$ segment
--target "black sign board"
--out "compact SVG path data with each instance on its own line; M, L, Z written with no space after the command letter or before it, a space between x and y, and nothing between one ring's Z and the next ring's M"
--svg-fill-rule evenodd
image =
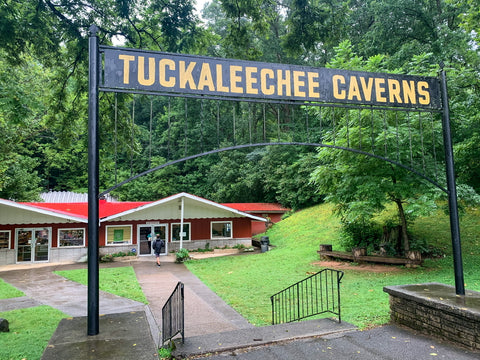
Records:
M432 77L426 77L353 71L237 60L156 52L149 52L123 48L101 47L104 57L104 69L102 90L120 90L125 91L170 94L189 94L240 99L245 98L269 100L354 104L394 107L403 107L436 110L442 108L439 79Z

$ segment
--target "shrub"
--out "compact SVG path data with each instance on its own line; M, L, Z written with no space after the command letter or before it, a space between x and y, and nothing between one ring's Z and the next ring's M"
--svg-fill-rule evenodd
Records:
M440 258L445 256L445 252L440 248L430 245L427 242L424 238L419 238L411 236L410 237L410 250L416 250L421 252L422 256L422 257L427 258L425 257L432 258Z
M122 257L126 256L126 253L125 253L121 251L116 253L110 254L114 257Z
M345 250L349 251L356 247L364 247L371 251L372 250L378 247L382 234L377 224L369 220L362 218L358 218L351 221L342 220L341 242L345 249Z
M159 356L159 358L163 360L166 359L171 359L172 357L171 350L168 348L160 348L158 352Z
M113 262L114 260L114 258L130 256L134 256L138 255L136 253L131 251L127 252L120 251L120 252L110 254L106 254L100 255L100 262Z
M182 263L187 260L190 259L188 250L183 248L178 251L177 251L175 255L176 255L176 263Z
M113 260L113 255L111 254L104 254L106 255L101 255L100 260L100 262L105 263L109 262L113 262L114 258Z

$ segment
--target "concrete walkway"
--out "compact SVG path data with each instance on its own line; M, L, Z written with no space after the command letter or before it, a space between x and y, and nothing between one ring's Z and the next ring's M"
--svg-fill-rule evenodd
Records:
M57 309L69 316L61 321L58 326L43 354L42 359L48 360L121 359L129 359L144 360L158 359L156 341L159 337L159 331L149 307L142 303L100 291L99 296L99 322L100 334L93 336L87 336L87 287L54 274L55 270L65 270L87 268L87 264L24 264L0 267L0 278L25 293L24 297L0 300L0 312L40 305L47 305ZM129 265L121 262L109 264L100 264L105 267Z
M87 264L62 264L46 266L31 264L33 265L19 265L18 268L9 265L6 271L7 266L0 267L0 278L25 293L26 297L11 299L0 300L0 311L7 311L17 304L21 307L27 307L31 301L33 306L43 305L47 305L57 309L72 317L87 316L87 287L54 274L55 270L65 270L87 268ZM144 311L145 305L141 303L105 292L100 291L100 314L109 314L133 311ZM115 262L115 266L119 266Z
M161 325L161 316L162 308L180 280L185 286L185 336L187 337L254 327L213 292L181 264L173 263L173 257L162 257L162 267L157 267L153 259L149 261L143 260L132 262L138 280L149 302L149 306L158 324Z
M148 306L141 303L100 291L100 312L99 335L87 337L87 287L68 280L53 273L54 271L87 268L87 264L70 263L66 264L35 264L0 266L0 278L25 293L24 297L0 300L0 312L41 305L47 305L60 310L74 319L63 320L54 334L44 355L44 359L82 359L93 345L99 348L96 352L96 357L101 352L105 355L101 359L118 359L118 351L111 351L112 342L118 344L132 342L135 334L144 334L146 326L150 335L135 339L137 353L142 348L147 355L146 359L152 358L152 349L157 348L161 340L162 307L180 280L185 286L185 344L178 340L176 354L182 358L190 356L282 341L327 333L341 332L354 329L351 325L344 323L340 325L327 319L325 324L320 321L309 321L291 325L254 327L206 286L182 264L175 264L173 256L164 256L161 267L156 266L154 257L140 257L133 261L118 261L99 265L103 267L132 266L149 304ZM125 333L131 333L132 341L125 341ZM127 354L132 350L127 344L123 354ZM109 351L100 351L101 347ZM138 354L129 353L138 358Z
M55 270L86 268L87 264L37 264L0 266L0 278L24 292L26 296L14 299L0 300L0 312L45 304L61 310L72 318L62 320L44 352L42 360L121 359L158 359L157 349L160 339L162 307L179 281L185 284L185 343L174 341L177 347L173 354L180 359L209 354L230 353L235 356L243 349L266 349L265 345L285 346L310 339L314 342L337 338L358 339L368 332L358 332L353 325L344 322L340 324L329 319L313 320L273 326L254 327L187 270L183 264L175 264L173 256L162 257L162 267L156 267L154 257L141 257L133 261L100 264L100 267L133 266L138 280L149 302L149 306L100 291L100 312L99 335L87 336L87 287L70 281L54 274ZM391 353L391 348L380 345L372 349L369 354L377 354L371 359L404 359ZM391 326L379 331L388 334L387 338L394 339L405 331ZM447 347L450 355L455 353L458 359L469 359L477 357L452 347ZM364 351L363 345L359 343L354 353ZM341 360L351 357L333 356L332 359ZM422 359L420 345L416 359ZM274 359L290 359L276 354ZM267 357L266 353L260 352L258 358ZM433 340L427 339L428 344L438 344Z
M185 336L194 336L254 327L207 287L182 264L175 264L173 256L162 257L162 267L156 266L154 257L141 257L134 261L118 262L100 264L101 267L133 266L138 280L149 303L148 307L135 301L100 291L99 306L99 314L114 314L135 311L146 311L151 313L157 325L161 328L161 315L163 306L180 280L185 286ZM41 305L48 305L57 309L72 317L78 317L87 316L87 287L54 274L54 271L87 268L87 264L70 263L68 264L36 264L4 266L0 267L0 278L25 293L25 297L10 299L0 300L0 311L7 311L15 309ZM154 340L158 343L158 332Z

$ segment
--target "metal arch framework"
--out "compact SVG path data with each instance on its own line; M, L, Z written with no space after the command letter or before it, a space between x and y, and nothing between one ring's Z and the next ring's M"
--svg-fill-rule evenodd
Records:
M442 186L436 181L414 169L398 162L378 155L356 149L339 146L320 143L298 142L264 142L266 143L245 144L226 147L205 152L170 161L140 173L127 179L104 191L99 194L100 197L104 196L116 189L140 177L172 165L197 158L223 152L253 147L276 146L301 146L322 147L347 151L375 158L403 168L414 173L439 189L448 194L448 190Z
M170 71L183 61L188 63L193 57L187 55L185 60L175 62L175 54L166 54L127 49L119 65L110 59L101 58L100 47L103 54L115 52L115 48L98 46L97 26L92 25L89 30L89 95L88 126L89 130L88 159L88 306L87 335L97 335L99 331L99 201L99 197L130 181L170 165L203 156L226 151L250 147L285 145L297 145L323 147L344 150L372 157L394 164L414 173L448 194L456 290L457 295L465 295L456 187L445 71L442 68L440 79L408 76L402 80L402 76L390 74L374 74L375 78L364 80L368 73L358 73L359 79L364 82L368 81L368 87L379 84L386 86L376 93L383 101L347 101L345 80L351 75L347 71L326 69L317 70L310 68L276 64L255 63L262 78L252 80L251 68L247 62L240 62L233 60L198 57L205 65L200 76L204 81L211 75L203 70L215 65L218 72L215 76L222 76L221 66L228 66L229 61L235 62L234 70L230 70L232 88L238 90L240 85L238 69L251 69L244 76L251 81L249 87L261 80L265 82L260 85L265 96L235 97L235 93L225 97L215 89L211 91L186 91L176 88L166 89L148 88L149 79L138 77L139 84L124 86L118 74L122 72L122 65L125 74L128 64L136 57L130 54L148 55L155 60L149 70L154 71L159 56L165 56L163 71ZM99 142L98 138L99 98L99 91L108 92L123 92L184 97L198 97L221 100L233 100L296 104L330 107L343 107L397 110L402 106L416 111L441 112L446 166L447 188L443 187L434 180L410 167L388 158L357 149L314 142L275 142L238 145L209 151L175 160L145 171L126 180L103 192L99 193ZM268 97L274 84L270 81L274 70L292 76L294 90L292 94L293 100L280 96ZM409 98L408 87L415 85L418 97L409 104L385 103L386 97L382 97L382 89L386 90L388 81L388 89L397 93L389 99L399 99L400 93L399 86L406 86L404 101ZM183 82L194 81L190 64L185 70L186 78ZM171 71L168 79L164 73L161 83L170 86L174 78ZM325 87L333 88L335 96L322 97L326 92ZM216 85L223 90L228 88L217 78ZM435 95L431 97L426 88L431 88ZM123 83L130 79L123 73ZM305 87L310 91L301 91ZM116 74L113 79L110 74Z

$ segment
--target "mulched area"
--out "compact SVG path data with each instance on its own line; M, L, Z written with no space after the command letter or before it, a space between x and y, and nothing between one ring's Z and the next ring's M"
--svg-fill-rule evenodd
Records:
M318 261L312 263L312 265L324 268L329 268L339 270L346 270L365 271L377 273L396 272L402 271L401 267L388 265L368 264L358 264L349 262L335 261Z

